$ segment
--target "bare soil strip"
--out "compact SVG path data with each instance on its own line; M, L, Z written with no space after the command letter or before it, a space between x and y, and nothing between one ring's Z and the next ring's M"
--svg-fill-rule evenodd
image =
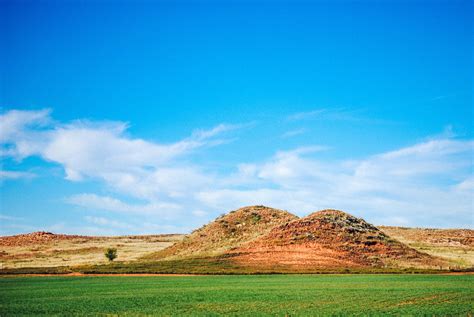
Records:
M198 274L179 274L157 273L119 273L115 274L109 273L99 273L87 274L76 272L72 273L62 274L16 274L0 275L0 279L2 277L52 277L56 276L63 277L87 277L92 276L90 277L99 276L129 276L142 277L163 276L172 276L176 277L191 276L205 276Z

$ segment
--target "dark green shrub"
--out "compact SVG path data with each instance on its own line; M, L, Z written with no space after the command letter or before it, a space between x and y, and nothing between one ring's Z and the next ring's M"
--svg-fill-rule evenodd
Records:
M106 258L110 261L113 261L116 257L117 259L117 249L115 248L108 248L104 254Z

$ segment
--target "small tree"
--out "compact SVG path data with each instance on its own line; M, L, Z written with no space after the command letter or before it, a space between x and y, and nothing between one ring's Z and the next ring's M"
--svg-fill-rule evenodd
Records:
M117 259L117 249L115 248L108 248L105 253L105 256L109 261L113 261L116 257Z

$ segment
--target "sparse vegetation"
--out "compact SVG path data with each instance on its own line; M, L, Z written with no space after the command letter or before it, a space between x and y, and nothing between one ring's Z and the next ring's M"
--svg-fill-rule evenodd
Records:
M258 213L254 212L251 215L251 219L252 223L256 224L257 223L261 220L261 217Z

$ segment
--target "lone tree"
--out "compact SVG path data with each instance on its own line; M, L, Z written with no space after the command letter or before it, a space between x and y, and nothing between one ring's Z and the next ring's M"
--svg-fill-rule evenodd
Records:
M106 254L104 254L106 258L110 261L113 261L116 257L117 259L117 249L115 248L108 248L105 253Z

